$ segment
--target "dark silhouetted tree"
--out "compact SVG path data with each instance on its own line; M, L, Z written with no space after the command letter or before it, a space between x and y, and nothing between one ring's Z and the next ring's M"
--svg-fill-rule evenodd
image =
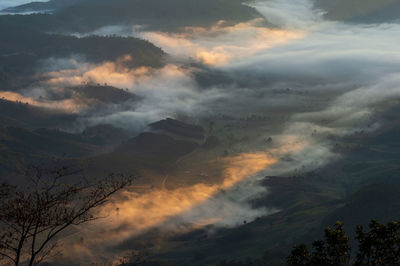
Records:
M74 183L67 179L70 175L65 167L54 171L35 168L29 177L29 187L22 188L4 183L0 186L0 263L8 262L17 265L23 264L35 265L43 261L55 248L62 232L71 226L89 222L99 218L94 211L98 207L106 203L112 195L129 185L132 181L132 177L127 177L120 175L111 175L94 183L83 181Z
M400 223L396 222L391 222L386 225L382 225L377 220L372 220L369 226L370 231L365 232L363 226L358 226L356 230L356 237L359 242L359 249L355 265L400 265Z
M300 246L295 246L287 260L287 265L293 266L296 265L348 265L350 257L350 252L349 237L345 233L343 225L341 222L337 222L333 228L328 227L325 231L325 236L324 240L316 241L313 244L313 252L310 252L309 248L304 244L298 245Z
M288 258L287 263L287 265L294 265L303 266L310 265L311 263L311 256L309 248L304 244L299 244L301 245L296 245L293 249L291 254Z
M304 244L299 245L294 247L290 255L287 259L287 265L293 266L296 265L307 265L311 266L322 265L348 265L352 264L357 266L394 265L400 265L400 223L396 222L391 222L386 225L380 224L377 220L372 220L369 226L369 231L365 231L362 226L358 226L356 230L356 239L358 242L358 250L354 262L350 262L350 250L349 239L345 233L342 223L338 222L334 229L328 228L325 232L325 239L313 243L313 252L310 252L309 248Z

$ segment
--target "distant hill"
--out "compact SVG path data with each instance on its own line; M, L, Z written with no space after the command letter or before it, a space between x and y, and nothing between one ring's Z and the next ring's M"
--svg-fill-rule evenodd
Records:
M78 37L44 33L31 27L23 23L19 24L11 18L14 16L0 16L0 87L5 90L11 90L26 86L32 83L39 63L48 58L68 58L72 56L79 56L85 60L92 63L99 63L107 61L116 61L121 58L129 58L129 60L122 60L123 67L132 68L144 66L155 68L162 67L165 63L165 53L159 48L147 41L136 38L130 38L111 36L106 37L94 36L79 38ZM87 87L80 91L85 94L89 94L93 97L93 87ZM103 93L109 95L111 88L102 88ZM129 97L128 93L120 92L118 97ZM112 100L115 101L117 96L114 92ZM29 21L24 21L29 24Z
M130 173L135 172L139 173L148 171L164 173L168 169L175 166L177 160L183 156L188 154L195 150L198 146L198 144L194 142L182 140L178 140L166 135L148 132L144 132L135 137L128 139L118 146L114 151L85 159L85 167L89 175L94 175L106 172Z
M31 12L52 11L62 9L75 4L83 0L51 0L47 2L33 2L13 7L5 8L7 9L2 10L2 12L9 13L18 13Z
M354 22L371 23L391 22L392 21L400 20L400 2L396 0L337 0L333 1L329 0L314 0L315 4L315 7L325 10L327 12L326 17L328 19Z
M118 145L122 142L132 137L130 132L120 128L115 127L111 125L103 124L105 125L98 125L86 128L80 136L95 143L105 145Z
M68 133L52 132L51 134L40 131L32 131L19 127L0 127L0 171L14 171L18 169L22 169L32 164L38 163L47 160L52 157L61 157L65 156L70 157L76 157L87 156L94 153L94 151L99 148L90 143L85 142L78 138Z
M184 138L191 139L197 141L203 141L205 137L205 131L201 126L191 125L174 119L168 118L167 119L159 121L155 123L150 124L149 127L151 130L165 134L174 136L180 138Z
M148 132L144 132L137 136L124 142L121 146L116 149L116 152L129 153L133 153L142 155L146 156L151 155L165 155L173 158L177 158L191 152L197 147L197 144L193 142L181 140L178 140L166 135Z
M107 125L98 125L98 126L87 128L84 132L75 134L55 129L46 128L42 128L31 130L21 127L13 126L0 126L0 172L5 171L13 172L18 169L24 169L32 164L41 163L48 161L52 158L62 158L66 160L77 160L87 158L109 152L113 147L130 138L130 133L122 129Z
M42 32L8 20L8 16L0 16L0 64L3 60L2 57L6 57L11 55L24 54L30 55L37 59L42 59L52 57L67 57L73 55L82 55L92 62L114 61L120 57L127 55L131 56L132 60L126 63L131 67L138 66L147 66L158 67L163 64L164 51L147 41L135 38L113 37L106 37L94 36L83 38L53 34L47 34ZM0 66L0 70L6 66Z
M49 31L89 32L104 26L113 25L128 25L137 24L146 25L150 27L165 30L175 30L184 26L208 26L216 23L222 20L229 22L240 22L247 21L256 17L262 17L262 15L252 8L242 4L248 0L167 0L95 0L78 0L71 2L68 0L54 0L47 3L33 3L7 9L10 12L19 12L49 10L54 10L53 14L40 14L25 16L13 16L10 18L17 23L23 23L37 29Z
M115 171L119 172L144 171L151 169L151 171L160 171L164 173L165 170L175 166L176 162L182 157L194 151L200 144L198 139L192 139L175 134L170 134L170 132L164 130L160 130L156 132L143 132L136 136L127 139L109 153L90 158L88 168L90 172ZM148 126L151 131L151 125L164 126L165 123L169 124L168 129L176 128L169 123L182 126L187 129L183 132L189 132L193 130L197 132L202 131L202 128L194 125L187 124L176 120L169 119L162 120Z
M73 122L74 122L77 117L73 114L67 114L54 111L50 112L46 109L33 106L20 102L13 102L0 99L0 126L12 126L23 127L31 129L46 127L58 127L67 126Z
M70 133L52 128L26 129L27 124L20 123L20 125L0 125L0 171L12 171L26 167L30 164L55 158L64 158L79 168L84 164L88 174L98 174L101 170L121 172L125 170L129 172L144 168L155 170L174 165L179 158L192 152L200 145L198 139L191 139L177 135L173 136L165 132L143 132L133 138L131 132L109 125L99 125L87 128L81 133ZM201 132L203 128L173 120L175 124L186 128L185 133L192 131ZM22 103L21 107L30 108ZM89 165L85 164L90 161Z
M77 95L79 97L91 99L95 99L104 103L122 103L128 101L132 101L137 99L137 96L122 89L117 88L112 86L104 85L96 84L98 85L91 84L86 85L74 87L70 89L75 92Z

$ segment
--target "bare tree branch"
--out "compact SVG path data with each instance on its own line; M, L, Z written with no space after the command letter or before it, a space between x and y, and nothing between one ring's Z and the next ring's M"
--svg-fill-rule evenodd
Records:
M61 181L70 174L77 174L78 172L67 172L67 167L46 171L39 167L34 167L28 180L32 185L28 190L5 184L0 184L0 263L5 259L10 260L16 265L20 264L22 258L28 258L29 265L35 265L48 257L56 246L55 240L61 233L72 225L79 225L99 219L93 211L100 206L105 204L116 193L132 183L133 176L126 177L122 175L111 175L101 181L90 183L84 178L79 183L66 183Z

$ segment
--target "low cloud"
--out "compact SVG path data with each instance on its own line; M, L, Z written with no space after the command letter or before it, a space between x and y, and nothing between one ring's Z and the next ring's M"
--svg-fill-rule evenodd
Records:
M241 60L254 55L263 50L278 46L303 37L304 33L300 31L266 28L264 19L256 19L249 22L241 23L231 26L226 26L223 21L210 28L192 27L188 27L184 29L184 33L140 32L139 36L152 42L161 47L170 54L182 58L192 58L201 62L207 65L218 66L226 65L234 61Z

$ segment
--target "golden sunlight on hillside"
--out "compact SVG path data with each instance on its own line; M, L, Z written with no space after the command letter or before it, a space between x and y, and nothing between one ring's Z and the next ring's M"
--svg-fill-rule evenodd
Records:
M57 110L62 112L73 113L78 113L82 110L88 107L93 101L89 99L75 97L68 99L51 101L51 100L40 99L36 99L14 92L6 91L0 92L0 99L7 101L14 102L27 105L49 109Z
M219 162L224 169L223 174L224 178L223 181L216 184L203 184L201 183L186 187L181 187L174 189L157 188L149 192L140 193L129 191L123 192L119 200L115 202L110 203L102 210L101 215L108 218L99 220L93 225L86 229L84 235L86 240L84 244L80 243L71 244L71 252L75 251L80 254L85 253L90 256L91 246L104 242L104 238L99 239L98 236L105 234L109 243L119 243L130 237L144 233L149 229L157 227L162 227L165 222L193 209L215 196L219 193L230 188L275 164L278 160L265 153L246 153L234 157L219 159ZM192 221L191 228L206 226L211 221L218 221L224 217L216 217ZM171 228L166 226L166 230L172 230L183 229L185 225L177 223Z

